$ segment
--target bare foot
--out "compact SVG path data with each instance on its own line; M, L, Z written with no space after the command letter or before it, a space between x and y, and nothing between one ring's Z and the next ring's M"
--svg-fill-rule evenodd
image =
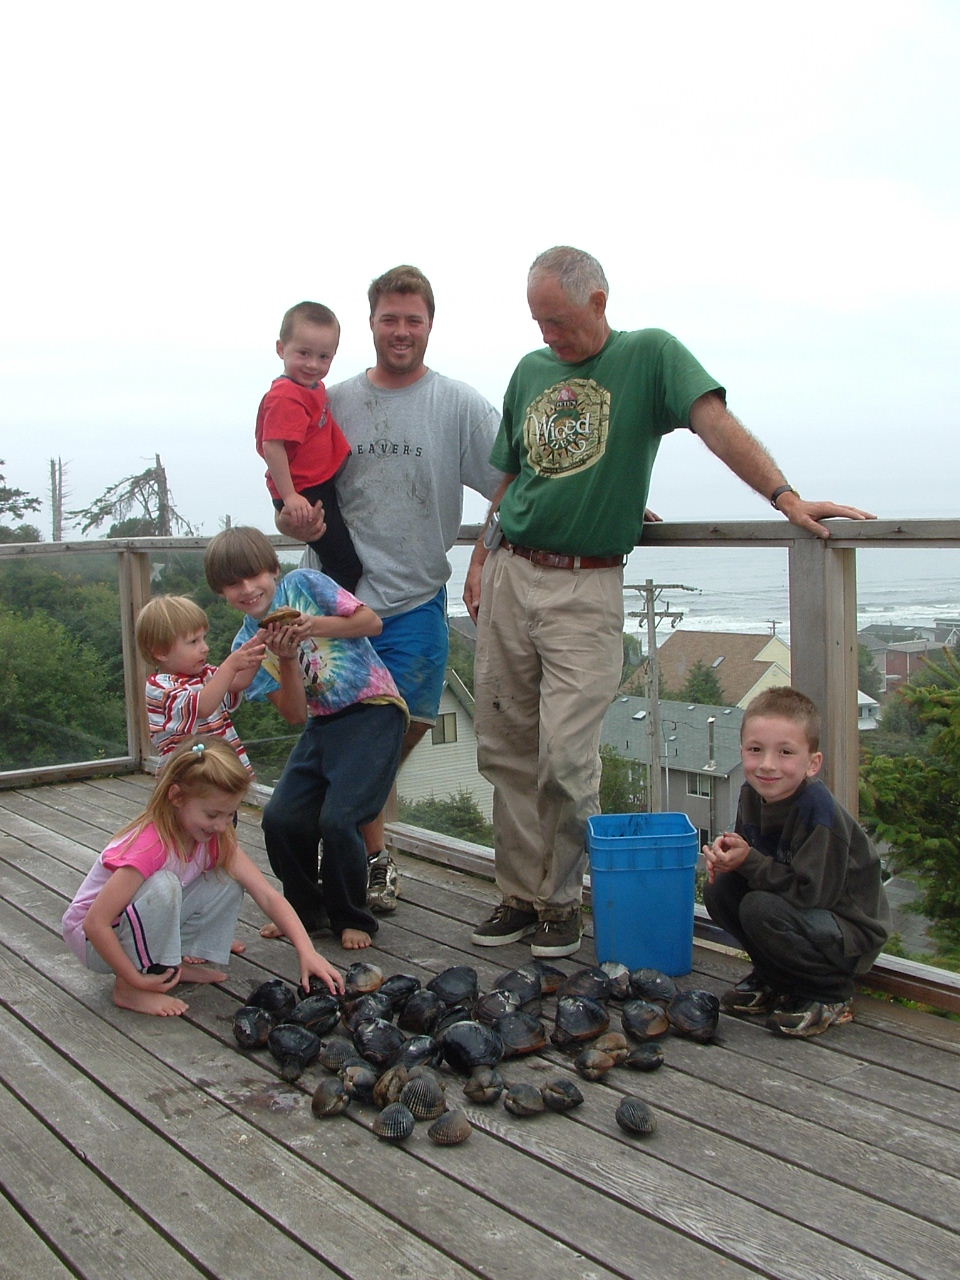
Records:
M192 983L214 983L226 981L227 974L220 970L205 967L202 963L184 957L183 964L189 965L189 969L182 969L181 981Z
M286 937L281 929L271 921L264 925L260 931L260 936L267 939L280 939Z
M371 946L372 942L371 935L364 931L349 928L343 930L340 937L341 944L344 949L361 949Z
M186 1002L176 997L156 992L147 991L132 987L118 979L114 986L113 1000L117 1007L157 1016L178 1016L186 1012L189 1006Z
M242 955L246 949L246 944L236 939L231 944L230 950L232 954Z

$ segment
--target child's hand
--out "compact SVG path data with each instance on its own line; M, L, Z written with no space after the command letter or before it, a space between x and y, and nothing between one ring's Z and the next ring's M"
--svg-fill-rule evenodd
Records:
M308 954L301 958L301 968L300 981L304 990L310 990L310 977L314 976L320 979L334 995L342 995L344 991L344 979L338 970L323 957L314 950L312 955Z
M172 966L161 973L139 973L135 980L130 980L130 985L143 991L165 993L173 989L181 981L182 971L179 966Z
M300 644L300 640L297 634L300 624L293 624L284 626L272 626L260 634L266 634L266 647L278 657L283 658L296 657Z
M262 637L262 633L258 632L254 637L246 641L229 655L224 661L224 665L229 665L235 673L248 672L255 672L261 664L266 650L266 640Z
M727 872L735 870L742 864L749 852L749 844L737 833L722 833L712 844L703 846L703 853L707 866L709 879L712 882L718 872Z
M314 522L314 509L310 502L302 495L295 494L284 501L284 505L281 511L281 515L286 516L296 528L300 529Z

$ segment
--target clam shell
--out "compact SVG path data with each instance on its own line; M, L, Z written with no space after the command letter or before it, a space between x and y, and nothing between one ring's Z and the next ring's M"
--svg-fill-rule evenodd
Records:
M372 1129L375 1135L382 1140L393 1142L401 1142L407 1139L413 1132L415 1125L415 1120L409 1109L401 1102L397 1101L386 1106L375 1118L372 1125Z
M287 1022L305 1026L320 1036L327 1034L338 1024L341 1014L340 1000L329 993L317 993L309 996L299 1001L285 1018Z
M342 1037L333 1037L323 1043L318 1054L318 1060L327 1070L338 1073L347 1061L356 1057L357 1053L354 1044Z
M361 1102L373 1102L373 1091L378 1079L377 1073L369 1063L361 1061L347 1063L342 1069L340 1074L345 1090L351 1098Z
M607 977L610 984L610 999L621 1001L625 1000L635 993L631 991L630 972L625 965L615 961L604 962L600 967Z
M333 1116L339 1114L348 1106L351 1099L340 1079L334 1076L326 1076L321 1079L314 1092L311 1103L311 1110L314 1115L321 1118Z
M521 967L522 971L532 970L539 976L541 983L541 992L544 997L556 994L566 975L562 970L544 961L534 958L527 964Z
M581 967L563 980L557 991L558 998L565 996L584 996L597 1001L604 1001L610 998L612 987L611 981L607 974L600 967Z
M468 1099L476 1104L483 1105L488 1105L497 1101L506 1087L506 1083L499 1071L496 1067L478 1067L473 1072L470 1077L463 1086L463 1092Z
M435 1119L447 1109L444 1091L437 1081L426 1076L420 1076L409 1080L401 1091L399 1100L407 1106L416 1120Z
M280 979L272 979L261 984L250 993L246 1004L262 1008L273 1014L275 1021L279 1022L284 1021L287 1013L291 1011L297 1002L297 994L293 987Z
M343 1024L351 1033L363 1022L379 1018L388 1021L392 1019L393 1011L392 1005L388 997L381 997L379 992L359 997L344 1004L343 1011Z
M681 992L670 1001L666 1008L666 1013L671 1026L676 1033L702 1043L706 1043L713 1038L718 1025L720 1007L718 998L710 992L696 989Z
M349 966L344 976L345 992L345 999L350 1000L366 994L371 994L379 989L384 980L383 972L379 967L369 962L359 961Z
M584 1079L593 1081L601 1079L616 1065L616 1059L610 1054L591 1047L581 1051L574 1060L574 1066L578 1074Z
M573 1081L566 1077L558 1077L549 1081L541 1087L541 1092L545 1105L549 1110L560 1113L565 1113L582 1104L584 1100L582 1093Z
M279 1065L282 1078L290 1083L297 1080L303 1072L317 1057L321 1046L320 1038L313 1032L306 1028L295 1024L282 1023L273 1027L268 1036L267 1043L268 1049Z
M608 1032L593 1041L592 1048L608 1054L613 1057L616 1064L622 1063L629 1056L630 1046L625 1036L618 1032Z
M494 985L496 989L510 992L516 996L520 1007L524 1007L533 1002L539 1001L543 994L543 983L540 973L531 966L524 966L507 971L499 976Z
M632 1040L640 1042L661 1037L669 1031L670 1022L662 1005L639 999L635 999L625 1002L621 1010L621 1023L624 1033Z
M624 1061L625 1066L634 1070L651 1071L659 1068L663 1064L664 1058L663 1052L659 1045L653 1042L636 1045L630 1052Z
M382 1108L393 1102L400 1100L403 1088L409 1081L409 1070L403 1065L392 1065L378 1079L374 1087L372 1099L375 1105Z
M479 981L476 969L471 966L464 965L450 967L437 975L427 983L427 989L436 993L447 1006L462 1004L472 1007L479 993Z
M441 1038L442 1034L446 1028L458 1022L474 1021L473 1005L455 1004L444 1008L433 1029L433 1035L437 1038Z
M457 1145L467 1140L472 1131L472 1127L463 1110L456 1109L444 1113L431 1124L427 1131L427 1135L436 1145Z
M439 1042L431 1036L425 1035L414 1035L405 1041L398 1053L395 1061L411 1070L421 1065L438 1066L442 1060L442 1051Z
M239 1007L234 1016L233 1023L233 1034L239 1046L245 1049L259 1048L266 1045L269 1033L274 1024L274 1019L268 1011L254 1004Z
M377 992L382 996L386 996L390 1001L395 1012L401 1009L409 997L421 988L421 981L413 975L395 974L385 979Z
M503 1105L508 1111L517 1116L526 1117L542 1113L545 1109L545 1101L539 1088L530 1084L520 1083L509 1086L503 1095Z
M479 1066L494 1066L501 1060L503 1053L502 1041L493 1029L475 1021L460 1021L446 1028L439 1038L445 1060L452 1070L467 1077Z
M416 1034L430 1034L435 1028L439 1018L446 1006L436 993L424 988L411 994L405 1002L397 1017L397 1023L403 1030Z
M599 1001L583 995L562 995L558 994L555 1019L555 1028L550 1037L553 1043L559 1047L592 1039L604 1033L609 1028L609 1015L606 1009Z
M637 1097L627 1095L620 1100L615 1115L616 1122L623 1131L635 1136L646 1136L653 1133L656 1128L655 1116L647 1104Z
M528 1013L518 1010L499 1017L493 1025L493 1029L500 1037L503 1047L503 1057L508 1058L537 1052L547 1045L547 1032L539 1019Z
M402 1031L391 1022L378 1018L360 1023L353 1032L354 1043L358 1052L371 1063L382 1070L392 1064L404 1043L405 1037Z
M476 1003L474 1013L476 1020L488 1025L494 1025L499 1018L506 1014L517 1011L520 1007L521 1002L518 995L506 989L494 989L479 998Z
M672 977L652 968L641 968L631 971L630 976L631 993L636 998L665 1003L674 997L678 992L678 988Z

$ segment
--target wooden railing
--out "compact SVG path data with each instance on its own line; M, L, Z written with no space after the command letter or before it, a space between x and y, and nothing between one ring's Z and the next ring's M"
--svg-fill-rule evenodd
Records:
M665 523L646 526L643 545L653 548L701 547L781 548L787 550L789 595L792 681L821 707L823 721L824 779L851 813L858 810L857 631L856 552L868 548L960 548L959 520L830 521L831 539L820 540L780 520L767 522ZM26 557L111 552L118 558L127 737L127 755L0 773L0 786L11 787L143 768L151 753L141 706L144 670L133 639L136 614L150 594L152 556L161 551L204 550L207 538L140 538L97 541L0 545L0 574L8 563ZM960 975L884 956L870 977L872 985L960 1012ZM444 857L456 866L466 857L473 870L489 864L490 853L471 846L466 854L453 848L459 842L397 825L397 844L423 856ZM476 526L463 526L459 542L470 544L479 532ZM278 546L296 548L296 544L275 537ZM710 933L708 921L701 918L700 932Z

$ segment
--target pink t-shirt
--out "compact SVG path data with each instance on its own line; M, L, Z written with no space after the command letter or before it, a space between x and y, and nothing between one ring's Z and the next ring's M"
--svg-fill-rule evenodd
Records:
M162 842L155 826L151 823L138 832L129 833L112 841L100 855L85 878L62 919L61 926L64 939L73 952L83 961L86 956L86 937L83 926L86 915L97 896L114 871L122 867L132 866L146 878L165 868L178 877L184 887L215 865L219 854L218 838L198 844L190 858L185 861L173 850L169 850Z

